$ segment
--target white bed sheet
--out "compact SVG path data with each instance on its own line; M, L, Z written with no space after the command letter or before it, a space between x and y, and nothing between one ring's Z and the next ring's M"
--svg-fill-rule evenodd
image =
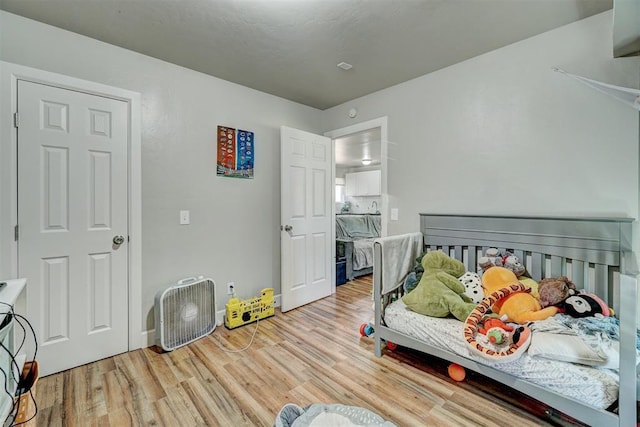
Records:
M409 310L401 300L396 300L385 311L385 323L390 328L420 340L426 343L493 367L517 377L545 387L565 396L573 398L599 409L605 409L618 399L618 376L616 371L596 368L531 356L525 353L517 360L507 363L495 363L470 353L463 338L463 323L453 318L436 318L422 315Z

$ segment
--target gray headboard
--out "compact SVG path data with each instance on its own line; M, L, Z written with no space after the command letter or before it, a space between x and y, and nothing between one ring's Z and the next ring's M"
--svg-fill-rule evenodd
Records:
M428 214L420 214L420 228L424 236L426 249L439 249L464 262L468 271L476 271L478 258L487 248L492 247L512 252L520 259L535 280L547 277L568 276L578 287L597 294L607 301L616 310L619 305L619 274L635 270L635 264L626 266L634 262L631 252L631 228L633 220L626 218L574 218L487 216Z

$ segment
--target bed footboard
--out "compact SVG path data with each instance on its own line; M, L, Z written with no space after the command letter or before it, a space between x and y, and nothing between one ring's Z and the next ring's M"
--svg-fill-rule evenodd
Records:
M374 349L376 356L381 357L383 340L424 352L461 365L516 389L576 419L591 425L635 426L637 421L636 406L637 397L636 338L638 285L637 278L638 274L631 248L631 219L589 219L504 217L421 214L421 228L427 250L441 250L464 263L468 271L475 271L478 257L489 247L512 251L521 259L535 280L563 275L568 276L591 292L596 293L613 306L620 321L620 352L618 413L597 409L473 360L427 344L386 327L384 323L384 311L391 298L383 294L382 271L384 264L380 245L374 245L374 302L375 320Z

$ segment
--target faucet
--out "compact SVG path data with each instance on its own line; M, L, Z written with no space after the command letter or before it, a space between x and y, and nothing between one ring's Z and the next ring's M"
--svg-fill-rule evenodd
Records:
M374 205L375 205L375 210L373 212L373 213L377 213L379 212L378 210L378 206L377 201L374 200L371 205L371 208L374 209Z

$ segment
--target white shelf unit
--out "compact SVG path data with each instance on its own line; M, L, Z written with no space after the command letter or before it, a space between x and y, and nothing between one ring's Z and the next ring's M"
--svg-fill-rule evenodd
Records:
M0 280L7 284L0 289L0 324L7 323L4 327L0 329L0 342L14 355L18 341L22 341L22 336L16 338L15 319L7 320L12 306L14 312L18 314L24 314L25 300L24 290L26 286L26 279ZM9 393L14 394L17 387L17 382L26 359L26 355L23 348L21 354L15 355L16 366L12 364L12 359L7 352L0 348L0 368L4 373L6 380L6 388ZM0 394L0 419L5 420L5 425L9 421L13 404L13 400L4 392Z

